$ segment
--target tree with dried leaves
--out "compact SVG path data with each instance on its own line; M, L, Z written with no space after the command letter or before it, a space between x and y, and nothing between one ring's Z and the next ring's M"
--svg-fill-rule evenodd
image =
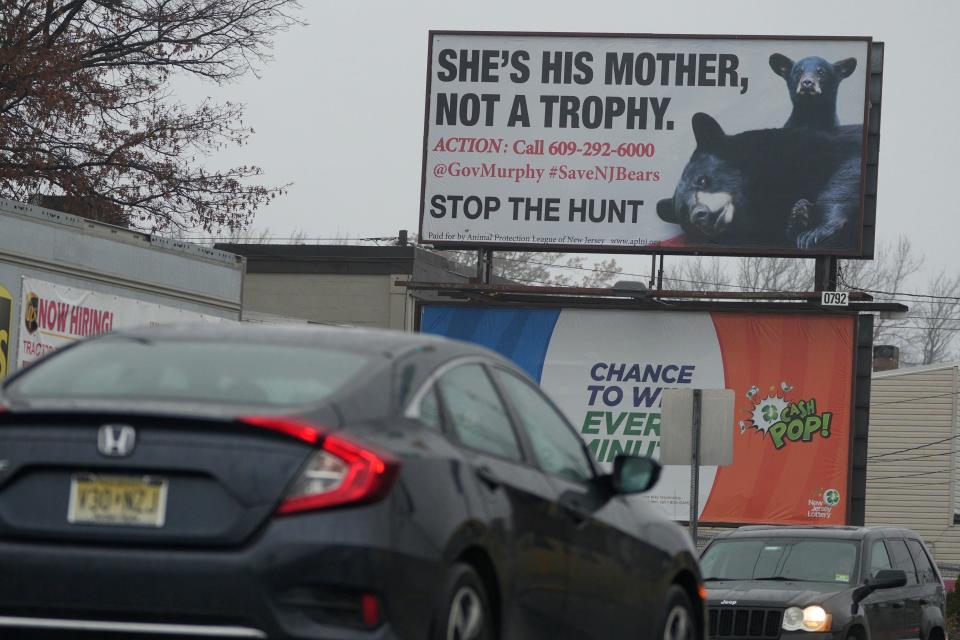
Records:
M252 183L261 172L257 167L247 165L221 170L203 168L202 158L228 145L243 145L254 131L243 124L241 105L206 102L191 108L172 100L171 79L179 73L222 84L254 72L267 57L275 35L297 23L295 0L7 0L0 5L0 195L25 202L39 195L65 196L100 208L120 210L130 225L147 230L245 228L257 209L281 193L283 189Z

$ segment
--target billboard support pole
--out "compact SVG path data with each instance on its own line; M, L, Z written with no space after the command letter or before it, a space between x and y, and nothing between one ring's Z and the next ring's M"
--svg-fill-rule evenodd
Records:
M831 256L822 256L815 259L815 276L814 291L833 291L837 290L838 280L838 258Z
M662 291L663 287L663 280L664 258L664 254L660 254L660 261L657 279L657 289Z
M656 281L657 261L657 254L652 254L651 257L652 261L651 265L651 269L649 282L648 289L654 289Z
M493 268L493 250L483 248L478 250L477 265L477 278L480 284L491 284Z
M692 414L691 461L690 517L689 524L690 535L695 545L697 544L697 533L699 502L699 477L700 455L702 389L693 389Z

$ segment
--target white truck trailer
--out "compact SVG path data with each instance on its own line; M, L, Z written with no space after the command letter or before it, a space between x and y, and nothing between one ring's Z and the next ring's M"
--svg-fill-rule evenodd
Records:
M69 214L0 198L0 378L44 354L78 339L119 328L178 321L205 320L240 320L245 258L227 252L95 222Z

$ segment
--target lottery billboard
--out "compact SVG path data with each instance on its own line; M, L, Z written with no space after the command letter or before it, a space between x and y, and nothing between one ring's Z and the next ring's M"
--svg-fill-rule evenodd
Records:
M584 440L591 455L607 469L619 453L658 457L662 432L660 397L664 388L734 389L736 400L734 418L728 429L734 444L733 465L722 467L703 466L700 471L700 520L711 523L847 524L849 511L852 396L856 321L853 316L731 312L639 311L424 305L421 316L421 331L471 341L496 350L526 370L554 400ZM666 466L659 484L645 497L677 521L689 518L690 471L687 466Z

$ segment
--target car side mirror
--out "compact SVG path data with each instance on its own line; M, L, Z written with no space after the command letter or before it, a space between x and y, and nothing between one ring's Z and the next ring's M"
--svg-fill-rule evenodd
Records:
M620 455L615 458L611 481L614 492L620 494L627 494L642 493L648 491L654 487L659 479L662 468L660 464L651 458L627 455Z
M868 580L866 584L859 587L853 592L853 600L855 605L877 590L904 587L907 583L907 577L905 571L900 569L884 569L879 571L876 575Z

